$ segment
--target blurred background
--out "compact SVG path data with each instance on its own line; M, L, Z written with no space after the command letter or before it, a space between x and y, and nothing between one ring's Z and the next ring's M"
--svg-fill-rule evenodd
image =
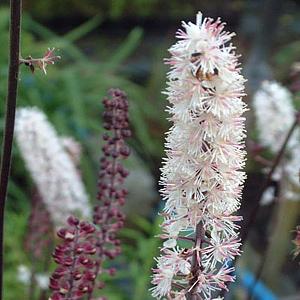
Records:
M80 164L83 179L92 204L95 200L98 162L101 155L102 115L103 107L101 101L109 88L116 87L123 89L128 95L130 103L130 117L133 136L129 142L133 152L127 164L130 174L127 183L129 190L128 202L125 208L128 214L126 226L120 234L124 244L122 254L115 263L120 270L114 279L109 279L103 294L112 300L122 299L143 300L151 299L149 293L151 268L153 264L153 256L157 255L160 242L155 236L159 231L157 214L162 206L158 192L159 169L163 155L164 134L170 125L164 110L167 104L165 97L161 93L164 89L167 69L162 59L169 56L167 50L175 40L175 33L182 20L195 22L195 15L200 10L205 16L220 17L227 23L227 30L237 32L234 43L241 54L243 71L248 80L246 101L251 105L252 96L264 79L275 79L288 88L295 85L291 72L292 65L300 59L300 2L296 0L201 0L172 1L146 0L50 0L46 1L24 0L22 28L22 56L40 57L48 47L58 48L63 60L49 68L46 78L40 71L33 74L25 66L21 66L18 106L37 106L46 113L60 135L71 136L81 144L83 152ZM300 208L298 201L288 202L282 209L274 202L261 207L254 227L251 232L237 271L237 283L233 285L228 299L246 299L249 281L255 272L274 232L279 242L275 248L267 251L269 256L255 299L300 299L300 271L299 261L293 260L292 255L294 233L292 231L299 222ZM15 146L6 215L5 264L5 300L28 299L29 286L19 273L23 266L30 266L30 259L24 248L27 233L30 210L32 181ZM258 190L263 178L262 165L256 162L249 147L247 167L248 176L241 211L246 220L255 204ZM0 97L5 100L6 90L8 29L9 13L7 1L2 1L0 8ZM257 134L252 111L248 113L248 138L255 141ZM299 107L297 87L293 91L295 107ZM281 226L273 225L279 215L286 222ZM37 290L30 300L39 299ZM3 119L3 104L0 108Z

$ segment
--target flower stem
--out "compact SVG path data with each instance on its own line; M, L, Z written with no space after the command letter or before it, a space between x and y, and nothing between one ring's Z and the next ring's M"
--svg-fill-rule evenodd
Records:
M253 208L247 221L244 225L243 224L244 229L241 235L241 239L242 245L243 245L247 238L250 230L254 223L256 219L257 214L260 207L260 202L259 200L263 195L265 191L269 186L272 180L272 177L282 158L285 153L286 148L291 137L294 131L298 125L299 123L299 118L298 113L287 134L283 144L282 145L277 154L270 170L268 173L263 185L262 186L260 192L258 196L258 202L257 200L254 208Z
M202 271L201 254L200 250L202 245L205 232L201 221L196 225L195 243L191 269L192 278L189 283L189 287L188 292L185 297L189 300L200 300L201 296L196 292L198 284L197 283L199 276L200 272Z
M265 190L269 185L272 179L272 176L284 153L289 140L293 133L299 123L299 113L297 113L297 115L287 135L285 140L274 161L273 165L266 179L266 182L259 197L261 198ZM254 289L257 283L261 277L265 264L267 252L268 247L265 247L263 251L262 256L260 263L256 272L254 281L251 287L250 288L247 299L250 300L254 297L253 296ZM253 217L253 211L250 216L247 228L248 230L246 233L244 238L246 239L250 228L254 222L257 211L256 211L256 212ZM259 201L258 201L256 206L258 206L257 210L260 208L259 207ZM250 223L251 219L251 216L253 219L252 223ZM243 241L243 236L242 239Z
M5 125L2 152L0 179L0 300L2 300L3 284L3 233L4 219L5 203L7 191L8 181L10 170L11 156L14 128L16 104L18 82L19 64L19 50L20 38L21 16L21 0L10 0L10 7L11 14L10 23L10 40L9 61L8 82L8 86L6 104Z
M241 238L242 248L247 239L250 231L256 219L256 217L260 207L260 201L265 191L269 186L272 180L272 177L282 158L285 153L286 148L291 137L293 133L299 124L300 116L300 112L297 112L295 119L290 128L283 143L276 156L274 162L273 160L272 166L262 186L258 195L256 203L248 219L243 226L241 227L245 229L242 231ZM256 277L249 292L248 299L252 299L252 293L256 284L260 277L263 270L264 264L262 261L256 274ZM225 296L226 290L222 290L219 296ZM235 266L238 260L238 256L234 262Z

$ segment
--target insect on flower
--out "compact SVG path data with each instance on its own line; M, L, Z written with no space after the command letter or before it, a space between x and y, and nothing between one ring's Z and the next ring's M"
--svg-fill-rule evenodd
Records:
M201 70L200 61L202 54L201 52L193 52L190 59L191 65L191 69L192 75L201 81L205 80L206 81L211 81L213 80L215 75L218 75L218 70L216 69L214 69L214 73L210 73L208 72L206 73Z

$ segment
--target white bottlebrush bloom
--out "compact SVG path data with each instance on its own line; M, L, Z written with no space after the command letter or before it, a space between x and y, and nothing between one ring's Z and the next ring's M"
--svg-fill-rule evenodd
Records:
M295 119L295 110L293 104L292 94L283 86L276 82L264 81L259 91L254 95L253 104L256 120L258 132L258 136L260 144L266 147L275 155L276 155L283 143ZM283 161L274 174L273 179L277 181L284 179L283 189L282 194L285 199L290 200L300 200L299 195L300 187L299 180L300 158L299 154L300 148L300 132L299 128L296 128L291 137L287 145L287 154ZM270 190L268 188L263 196L262 205L275 197L271 197Z
M171 288L172 283L178 282L179 284L180 280L175 280L174 277L176 274L189 275L191 266L189 262L185 260L184 254L182 252L179 248L173 248L173 250L165 249L164 253L165 254L156 259L158 268L153 277L153 283L157 285L151 289L154 297L158 297L159 298L167 294Z
M293 106L292 95L285 87L274 81L264 81L259 89L254 96L253 101L253 105L258 131L258 135L261 145L270 149L275 154L281 147L288 131L294 121L295 115L295 110ZM297 139L297 134L298 136L300 131L296 130L290 140L288 146L289 149L299 142Z
M84 186L73 161L71 157L66 151L61 140L58 136L54 128L49 122L44 113L34 106L33 108L21 108L17 110L16 119L16 140L23 158L34 182L48 210L55 225L58 226L62 225L66 217L71 214L86 217L90 217L90 208L87 195Z
M242 188L246 176L242 170L245 163L244 139L245 135L243 111L247 108L242 100L245 80L241 74L234 48L229 42L234 34L224 31L224 24L218 19L204 18L199 12L196 24L183 22L183 30L179 30L176 35L179 41L170 48L171 58L166 61L172 67L169 72L166 94L170 103L169 111L173 124L166 137L166 151L167 157L161 170L162 195L165 202L162 238L166 240L157 261L157 266L154 270L152 293L155 298L184 299L189 294L198 294L203 299L212 299L214 292L226 288L226 282L234 281L233 268L226 267L226 262L240 254L238 232L239 227L235 222L240 221L241 217L231 215L239 208ZM180 263L170 263L170 253L175 253L181 259ZM190 248L181 248L183 239L190 244Z

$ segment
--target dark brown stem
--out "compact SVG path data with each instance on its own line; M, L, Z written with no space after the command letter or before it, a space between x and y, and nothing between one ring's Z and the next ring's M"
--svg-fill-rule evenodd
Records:
M299 113L297 113L295 120L290 129L281 148L278 153L274 162L272 169L271 169L268 177L267 178L268 182L266 182L267 186L262 188L264 188L260 194L260 198L262 197L263 193L265 190L269 185L272 179L272 176L275 171L276 167L279 163L284 153L288 143L294 131L299 124ZM266 256L268 247L265 247L262 256L261 261L256 272L254 281L252 286L249 291L247 299L251 300L253 296L254 289L262 274L263 270L265 266ZM253 223L255 220L255 215L254 218ZM257 203L259 206L259 201ZM252 225L251 223L250 226ZM247 239L247 234L246 237Z
M247 296L247 300L251 300L253 298L254 294L254 290L257 283L260 279L265 266L266 260L268 254L268 250L270 246L270 241L268 238L266 245L263 250L259 265L256 271L254 281L252 285L251 285ZM278 217L279 212L277 212L277 216L275 213L275 218L274 222L275 224L278 222L279 216ZM274 199L275 205L276 207L278 204L278 200Z
M172 282L172 286L176 287L180 289L184 289L186 288L182 285L174 282Z
M270 167L272 166L272 161L266 159L259 155L258 155L254 157L254 160L259 163L263 165L263 166Z
M14 128L16 104L18 82L19 66L19 51L20 37L21 15L21 0L10 0L10 7L11 14L10 21L10 40L9 61L8 82L8 86L6 102L5 126L2 150L0 178L0 300L2 300L3 288L3 234L5 203L7 191L8 181L10 170L11 156Z
M254 207L249 217L247 222L241 227L244 229L241 235L241 239L242 245L241 247L243 247L250 231L256 219L256 217L260 207L260 201L259 201L262 197L265 191L269 186L272 180L272 177L282 158L284 154L289 141L294 131L299 123L299 119L300 113L298 112L293 123L290 128L282 145L277 154L270 170L268 173L266 178L262 186L258 195L258 198ZM256 274L260 277L264 266L262 264ZM251 294L254 289L256 283L258 278L256 277L253 285L250 292L250 297L252 297ZM223 290L220 294L220 296L225 296L227 290ZM234 262L235 266L238 260L238 256Z
M265 191L269 186L272 180L272 177L282 158L284 154L289 141L294 131L298 125L299 121L299 117L298 114L288 132L283 144L277 154L270 170L261 188L260 192L257 199L261 199ZM243 226L245 229L242 234L241 237L242 245L243 245L247 238L250 230L254 223L256 219L257 214L260 207L260 201L256 201L256 202L255 206L250 215L248 220Z
M197 281L202 270L201 258L201 254L200 250L202 246L204 235L205 237L205 232L201 221L197 224L196 228L194 252L193 254L191 270L192 278L189 283L188 291L186 295L187 299L190 300L200 300L202 299L198 293L196 291L198 286Z

